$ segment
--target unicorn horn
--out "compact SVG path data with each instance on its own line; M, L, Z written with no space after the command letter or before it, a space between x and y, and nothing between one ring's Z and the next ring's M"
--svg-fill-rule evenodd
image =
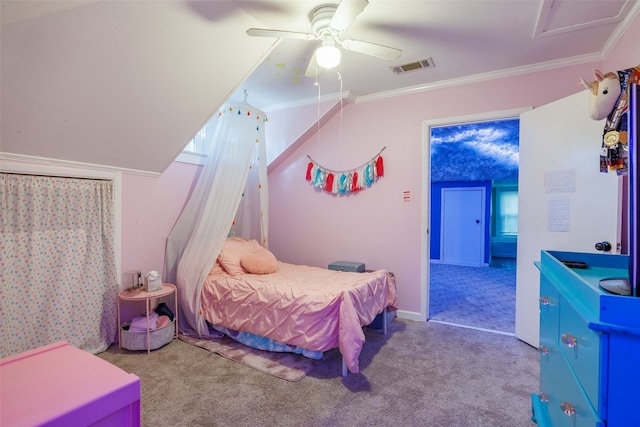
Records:
M593 85L593 83L590 83L586 81L581 77L580 78L580 82L579 80L578 85L582 85L585 89L592 89Z

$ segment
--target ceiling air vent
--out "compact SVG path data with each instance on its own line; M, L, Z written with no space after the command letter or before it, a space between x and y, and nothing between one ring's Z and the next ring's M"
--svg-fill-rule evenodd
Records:
M433 68L435 65L431 57L427 57L429 58L419 60L412 62L394 66L390 67L392 71L396 74L401 74L412 71L429 68Z

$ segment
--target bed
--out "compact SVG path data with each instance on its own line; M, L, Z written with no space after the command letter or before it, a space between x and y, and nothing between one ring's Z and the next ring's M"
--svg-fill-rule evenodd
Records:
M277 261L274 255L254 240L239 238L229 238L225 243L217 261L209 273L203 285L201 297L201 313L211 327L231 335L243 332L266 338L302 350L312 356L338 347L343 358L343 375L347 374L345 367L353 373L359 372L358 358L365 340L362 327L370 324L379 313L397 309L395 279L385 270L361 273L344 272Z

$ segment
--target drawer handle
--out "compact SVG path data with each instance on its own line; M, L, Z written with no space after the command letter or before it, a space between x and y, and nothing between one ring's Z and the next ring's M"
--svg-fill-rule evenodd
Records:
M568 416L574 416L575 414L575 409L573 405L569 402L563 402L560 406L563 413Z
M577 346L577 339L568 333L566 333L561 336L561 340L563 344L567 345L570 349Z
M546 357L546 361L548 362L550 353L548 348L546 346L542 345L540 345L539 349L539 353L541 358L541 362L543 357Z
M540 304L544 306L546 306L550 305L550 300L549 298L545 296L541 296L539 299Z

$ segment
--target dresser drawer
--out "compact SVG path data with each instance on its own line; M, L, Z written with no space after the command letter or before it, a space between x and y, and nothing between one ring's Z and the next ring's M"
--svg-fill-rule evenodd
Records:
M597 410L600 406L599 397L599 382L601 374L600 352L601 348L599 334L588 327L587 321L577 313L573 306L563 298L560 309L559 334L559 347L584 389L592 404Z
M598 287L599 280L610 277L628 277L629 257L617 255L550 251L541 251L541 261L535 263L540 272L540 385L539 394L531 394L533 420L540 422L539 427L583 427L623 427L640 426L640 415L637 392L640 382L640 365L637 358L640 353L640 299L609 294ZM577 260L586 262L589 268L573 269L568 267L560 260ZM561 406L565 402L569 402L573 410L567 415Z
M547 369L541 364L541 387L543 383L542 377L547 377L549 391L547 398L548 417L554 427L560 426L573 427L604 427L604 423L599 417L587 397L565 358L559 353L549 353Z
M557 336L558 332L559 316L559 309L560 297L558 291L544 273L541 275L539 305L541 318L544 318L550 327L553 335Z
M558 347L557 337L557 333L553 333L545 318L540 316L540 344L538 349L540 358L540 387L538 396L543 405L540 406L541 410L545 410L546 414L536 414L536 418L547 418L551 426L563 426L565 417L560 410L549 411L549 407L558 408L561 402L558 399L554 383L558 380L564 371L561 366L562 356Z

